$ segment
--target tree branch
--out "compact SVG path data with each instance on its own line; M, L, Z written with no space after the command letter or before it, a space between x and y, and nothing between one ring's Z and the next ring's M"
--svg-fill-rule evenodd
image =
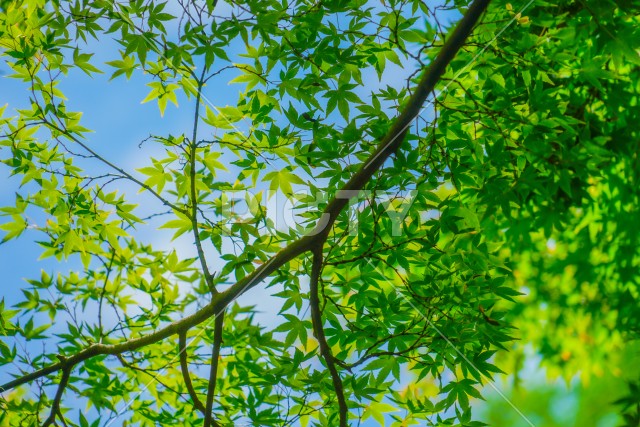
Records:
M204 68L198 81L194 119L192 139L190 142L189 159L190 169L189 173L190 183L190 188L191 210L190 214L195 244L207 285L211 293L217 293L213 283L213 279L207 264L199 233L198 216L198 193L196 187L196 181L197 173L196 169L197 153L197 138L199 119L200 121L199 113L202 93L203 79L205 71Z
M52 405L50 414L47 419L43 422L42 427L47 427L51 425L55 422L56 415L60 414L60 417L63 418L60 409L60 403L65 389L69 381L70 375L72 368L67 368L62 370L62 376L55 396Z
M210 374L206 400L205 417L203 427L220 427L218 423L214 420L212 415L213 403L217 379L217 372L219 363L220 351L222 343L222 337L224 322L224 310L222 313L218 314L215 319L214 332L213 347L211 359Z
M343 383L337 370L334 357L328 344L325 337L320 306L318 283L322 268L322 261L323 257L322 250L322 244L318 247L313 249L313 255L312 268L310 280L310 301L311 315L314 334L319 343L320 354L324 359L331 376L335 392L338 400L339 408L339 427L348 427L348 407L345 399Z
M201 401L197 395L192 383L189 372L187 360L186 339L186 331L182 331L178 334L179 336L179 356L181 371L187 390L193 402L194 407L204 415L205 415L205 408Z
M378 147L356 174L343 186L334 199L329 202L321 218L312 232L289 244L265 263L223 292L214 295L209 303L194 313L147 335L112 345L94 344L60 362L19 377L0 386L0 393L63 369L72 367L90 358L100 355L113 355L128 351L133 351L189 329L222 312L227 305L294 258L318 246L318 242L323 242L330 231L330 227L349 200L349 191L362 189L384 162L399 146L411 122L418 114L428 95L444 72L446 67L463 45L473 27L491 0L475 0L444 45L438 57L430 64L406 106L388 133L382 140ZM181 212L184 210L168 205ZM141 183L144 188L149 188Z

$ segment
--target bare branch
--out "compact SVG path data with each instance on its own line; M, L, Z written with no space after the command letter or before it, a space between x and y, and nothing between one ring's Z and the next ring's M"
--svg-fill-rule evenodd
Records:
M187 390L193 402L194 407L204 415L205 415L205 408L201 401L197 395L192 383L191 378L189 372L187 360L186 339L186 331L182 331L178 334L179 336L179 356L181 371Z
M189 168L190 190L191 208L190 217L195 243L205 279L210 292L217 293L213 283L213 279L206 260L200 237L198 221L198 193L196 187L196 181L197 173L196 169L197 159L196 155L197 151L197 142L198 126L200 118L199 114L201 101L203 81L205 71L204 68L198 81L192 138L189 145Z
M60 403L66 387L67 386L72 368L63 369L61 379L55 396L53 402L51 406L51 410L50 414L47 419L43 422L42 427L47 427L51 425L55 422L56 415L60 415L61 419L63 419L60 409Z
M224 322L224 310L222 313L218 314L215 319L214 331L213 348L211 359L210 374L207 395L205 413L205 417L203 427L220 427L218 423L213 419L212 412L214 398L217 379L217 372L219 363L220 351L222 343L222 337Z
M348 407L345 399L343 383L336 367L335 359L325 337L320 306L318 285L322 267L322 261L323 257L322 250L322 244L313 250L313 255L312 268L310 280L310 301L311 315L314 334L319 343L320 354L324 359L331 376L339 407L339 427L348 427Z

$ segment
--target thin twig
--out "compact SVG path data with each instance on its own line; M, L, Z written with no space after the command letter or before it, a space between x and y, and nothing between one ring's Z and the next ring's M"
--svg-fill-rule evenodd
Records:
M115 170L129 180L133 182L142 188L148 191L165 205L176 211L184 214L186 213L185 209L181 208L167 200L149 186L145 184L124 170L100 155L77 137L61 127L45 118L43 118L44 123L49 127L57 131L79 145L88 152L90 153L92 157L100 161Z

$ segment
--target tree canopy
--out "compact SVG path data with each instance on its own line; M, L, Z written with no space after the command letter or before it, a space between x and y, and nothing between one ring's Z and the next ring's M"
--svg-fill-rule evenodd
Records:
M549 375L582 379L619 375L630 382L628 392L617 397L627 426L640 422L640 371L625 367L636 352L640 328L640 105L640 4L634 0L489 1L203 0L68 1L0 0L0 44L6 93L15 93L0 110L0 171L9 176L0 193L0 258L7 259L6 270L27 254L8 249L26 240L39 257L28 271L8 272L0 302L0 424L10 426L186 425L220 426L483 425L471 411L482 390L504 372L516 376L523 369L527 347L540 357ZM510 400L509 409L527 426L535 423ZM148 122L135 114L152 104L156 118ZM116 89L119 102L105 110L100 104Z

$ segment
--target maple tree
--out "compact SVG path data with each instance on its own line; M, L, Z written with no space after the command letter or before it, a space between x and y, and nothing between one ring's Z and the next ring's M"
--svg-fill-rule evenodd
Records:
M521 4L484 0L428 3L416 0L388 1L137 1L81 0L74 1L0 1L0 51L11 75L26 88L28 108L2 108L0 150L3 167L19 178L12 201L0 208L4 243L26 238L37 242L43 259L74 263L72 268L29 277L16 304L0 303L1 425L260 425L351 425L369 420L382 425L483 425L472 419L472 402L497 373L518 371L524 343L533 345L553 375L598 375L622 362L616 353L637 341L640 323L638 229L640 44L638 4L626 1L531 1ZM150 91L136 102L155 102L165 120L191 106L191 124L177 133L152 134L140 147L144 166L130 172L108 148L94 143L84 120L92 111L72 111L62 86L81 72L96 77L105 72L104 87L141 75ZM295 207L295 224L281 228L267 206L282 195ZM149 243L159 229L195 246L195 256ZM241 88L233 105L215 105L208 98L227 82ZM276 308L237 301L261 288L281 302ZM637 385L632 380L629 396L621 399L629 425L634 425ZM279 322L265 327L254 319L261 310L273 310Z

